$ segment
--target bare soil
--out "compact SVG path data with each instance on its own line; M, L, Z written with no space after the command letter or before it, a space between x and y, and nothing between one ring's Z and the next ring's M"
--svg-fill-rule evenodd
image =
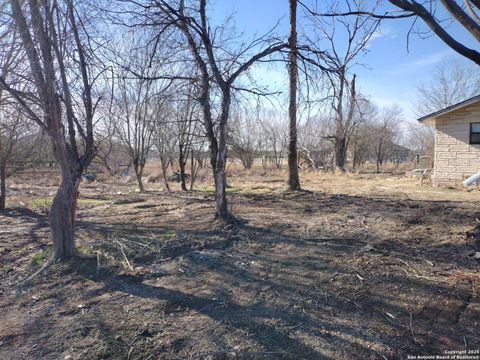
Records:
M135 194L133 184L109 183L82 184L78 215L78 248L85 253L98 253L100 260L76 259L52 265L30 283L20 287L18 283L43 265L50 255L46 209L55 187L11 186L10 209L0 216L0 359L406 359L408 355L443 354L445 350L480 349L480 267L471 255L479 248L475 239L466 240L466 232L475 227L480 216L478 205L480 193L419 187L415 181L389 175L337 175L311 173L303 175L305 192L286 192L282 174L253 175L248 178L231 177L229 200L238 222L226 227L213 219L214 200L206 185L200 191L167 193L152 185L147 194Z

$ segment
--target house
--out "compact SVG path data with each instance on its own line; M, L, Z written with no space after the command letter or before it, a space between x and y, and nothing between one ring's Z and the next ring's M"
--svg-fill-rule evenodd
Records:
M384 161L389 161L393 163L402 163L411 160L411 150L408 148L391 141L388 141L386 145L385 146L387 150L386 153L387 153L385 157Z
M434 186L461 186L462 181L466 178L480 171L480 95L478 95L418 119L418 121L424 124L435 126L435 144L434 165L432 181Z

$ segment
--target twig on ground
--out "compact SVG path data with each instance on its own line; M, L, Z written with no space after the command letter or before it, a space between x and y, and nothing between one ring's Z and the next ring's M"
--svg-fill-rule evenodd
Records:
M279 351L249 351L229 350L218 350L220 351L215 351L199 353L198 355L201 356L217 355L224 354L233 354L233 353L240 357L245 356L263 356L267 355L284 356L292 356L296 358L297 354Z
M129 360L131 356L131 354L134 349L134 347L132 346L129 351L127 356L127 360Z
M412 276L418 278L419 278L434 282L440 282L440 280L430 277L420 275L413 273L409 273L404 267L400 266L399 267L407 274L405 275Z
M417 342L413 329L413 310L412 312L409 308L405 307L405 309L409 314L409 328L411 332L414 342L417 343Z
M419 272L405 261L399 258L396 258L396 259L404 264L410 268L416 273L419 274Z
M123 249L123 246L118 240L114 239L114 240L120 247L121 252L126 262L126 263L130 269L131 270L133 271L134 270L129 261Z
M387 360L389 359L382 354L373 348L371 349L383 358L383 359Z
M338 295L339 298L345 300L345 301L353 303L355 306L360 308L361 306L353 300L347 298L342 296Z
M148 245L142 243L137 241L132 240L125 238L119 238L119 240L130 242L144 247L147 248L148 248Z
M98 276L100 272L101 268L101 260L100 253L98 252L96 253L97 257L97 261L96 274Z

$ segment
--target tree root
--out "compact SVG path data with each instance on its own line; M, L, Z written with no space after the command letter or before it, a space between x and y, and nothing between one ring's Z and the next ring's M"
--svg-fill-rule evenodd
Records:
M25 279L18 283L16 286L20 288L28 284L34 279L41 274L49 267L54 263L56 259L53 257L45 263L41 268L34 273L29 276ZM88 254L82 254L78 252L77 252L72 256L83 260L96 260L97 264L97 268L96 270L98 275L101 266L100 261L101 254L100 253Z
M18 282L17 287L22 287L26 285L31 282L31 281L42 273L49 267L52 265L55 260L53 257L45 263L41 268L31 275L19 283Z

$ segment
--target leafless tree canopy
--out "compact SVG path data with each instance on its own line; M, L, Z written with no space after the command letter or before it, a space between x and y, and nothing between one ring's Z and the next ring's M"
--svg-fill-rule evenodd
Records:
M408 138L416 152L430 152L428 131L411 131L404 126L402 112L397 106L380 108L360 92L362 79L356 76L356 68L361 64L369 42L385 19L421 19L443 40L458 52L478 63L478 53L455 40L437 14L440 7L478 40L477 2L472 0L460 4L452 0L439 2L389 1L399 9L380 13L386 4L357 1L288 1L289 29L284 34L279 26L281 19L273 19L271 30L248 37L235 28L234 16L220 22L212 16L214 4L205 0L145 1L121 0L97 3L73 0L10 0L2 5L0 16L0 209L5 208L5 194L8 163L26 147L30 155L54 157L60 168L61 181L49 213L52 239L57 259L75 255L75 209L81 178L98 167L104 167L110 176L132 173L141 193L147 190L145 184L161 180L169 191L171 181L178 181L183 191L191 190L200 169L209 167L215 190L215 214L222 221L234 220L227 201L227 160L239 161L247 171L260 162L264 171L288 165L288 185L291 190L300 190L299 167L345 170L350 164L354 169L370 161L375 163L378 172L387 161L396 161L393 154ZM451 104L478 92L480 86L477 77L469 77L470 70L457 65L443 64L431 84L419 84L419 113L423 114ZM285 74L289 88L273 89L256 81L255 70L269 67ZM146 163L159 163L159 174L145 174Z

